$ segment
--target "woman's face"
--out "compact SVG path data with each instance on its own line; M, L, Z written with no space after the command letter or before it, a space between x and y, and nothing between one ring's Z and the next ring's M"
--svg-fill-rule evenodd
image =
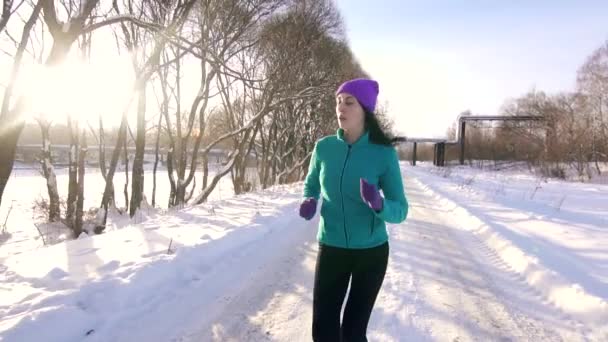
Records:
M339 127L347 131L355 131L362 130L364 123L365 112L355 97L347 93L339 93L336 98L336 111Z

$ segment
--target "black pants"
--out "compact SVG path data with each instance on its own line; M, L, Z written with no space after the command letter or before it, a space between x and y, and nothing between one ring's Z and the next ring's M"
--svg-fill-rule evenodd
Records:
M317 259L314 284L312 333L314 342L352 342L367 341L366 334L367 327L375 301L382 284L386 272L389 252L388 242L377 247L366 249L344 249L320 244ZM349 282L352 277L351 287L344 311L341 325L340 323L340 313Z

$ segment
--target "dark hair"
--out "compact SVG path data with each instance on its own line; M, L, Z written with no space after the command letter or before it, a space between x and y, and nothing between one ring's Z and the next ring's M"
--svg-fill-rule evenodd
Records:
M366 110L365 111L365 126L369 133L369 138L370 142L375 144L388 146L395 145L400 142L404 142L408 140L404 137L396 136L398 137L393 137L386 133L382 127L377 117L372 113Z

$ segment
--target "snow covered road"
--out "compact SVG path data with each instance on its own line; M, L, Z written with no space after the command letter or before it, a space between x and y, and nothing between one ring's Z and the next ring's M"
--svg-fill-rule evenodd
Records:
M570 321L549 305L544 304L541 298L512 272L499 261L498 257L478 241L474 235L460 228L450 212L438 205L439 201L428 193L416 179L407 179L408 196L413 204L407 223L391 228L392 248L390 266L372 324L370 336L375 340L382 341L576 341L585 339Z
M582 341L586 339L584 331L557 309L543 302L542 298L523 282L469 232L461 229L450 220L450 213L442 210L435 199L414 179L406 179L407 192L412 206L409 218L405 224L390 226L391 248L389 267L369 328L370 341ZM235 292L225 293L216 305L220 310L209 316L199 330L176 339L182 341L310 341L312 281L316 248L314 237L316 222L309 223L288 218L287 223L294 238L283 237L280 241L263 243L236 264L248 265L252 255L257 255L257 271L246 283L234 288ZM235 272L247 272L243 267L236 267ZM264 252L269 247L276 253Z
M317 243L315 238L319 216L308 223L297 216L302 184L275 188L174 211L152 214L144 221L100 235L15 254L2 260L0 267L0 341L98 342L105 341L205 341L310 341L313 282ZM564 232L578 207L565 203L560 214L546 209L543 204L527 203L536 224L501 219L521 214L522 210L513 210L499 203L510 198L479 196L473 192L461 194L461 188L449 178L437 176L426 170L405 166L403 170L410 207L408 219L401 225L389 225L390 255L388 271L367 331L370 341L606 341L604 281L607 275L601 270L607 252L599 250L593 256L597 272L571 268L559 269L545 256L555 254L556 250L546 249L534 259L526 248L531 244L519 244L494 233L516 229L533 229L538 222L545 223L543 230L535 230L537 243L544 241L554 232ZM602 244L608 235L602 228L603 188L598 186L597 197L590 200L601 209L595 210L597 218L577 224L577 242ZM573 239L562 239L560 247L577 263L586 261L569 243ZM565 286L570 297L561 298L552 289ZM481 219L470 208L488 209ZM555 226L552 220L557 214L565 226ZM575 311L578 298L585 300ZM538 206L544 215L533 214ZM525 268L513 268L524 262Z

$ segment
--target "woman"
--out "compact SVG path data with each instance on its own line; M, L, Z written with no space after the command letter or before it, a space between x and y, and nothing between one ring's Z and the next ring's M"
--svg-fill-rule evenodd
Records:
M320 139L315 145L304 187L304 199L300 206L300 216L308 221L315 215L318 198L322 197L318 234L319 246L315 274L313 300L313 323L312 332L314 341L367 341L366 332L369 319L386 271L389 251L388 238L385 222L399 223L405 220L408 210L408 203L405 197L397 153L392 144L401 138L391 139L382 131L374 114L379 89L378 82L368 79L356 79L345 82L336 91L336 111L339 127L337 134ZM350 279L351 285L341 325L339 316Z

